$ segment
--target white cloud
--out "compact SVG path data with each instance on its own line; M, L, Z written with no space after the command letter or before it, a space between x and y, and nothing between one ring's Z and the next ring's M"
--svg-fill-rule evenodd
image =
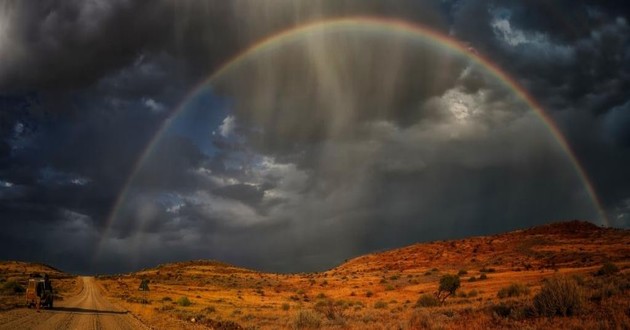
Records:
M228 137L233 131L235 127L236 122L236 118L235 117L230 115L225 118L222 123L219 127L219 134L224 137Z
M144 105L152 111L158 113L163 111L167 108L164 105L158 102L151 98L143 98L142 101Z
M73 178L71 181L72 184L77 185L83 186L89 183L90 183L91 180L89 178L81 177L75 177L77 178Z
M68 173L60 171L48 166L40 169L39 177L38 181L42 183L46 183L58 185L78 185L83 186L89 184L92 180L89 178L72 173Z
M9 188L13 187L14 185L13 183L6 181L0 180L0 187Z
M575 57L575 49L571 46L553 43L546 34L538 32L527 32L516 28L511 25L509 18L503 17L496 17L491 23L496 37L510 47L524 47L543 56L559 59L570 60Z

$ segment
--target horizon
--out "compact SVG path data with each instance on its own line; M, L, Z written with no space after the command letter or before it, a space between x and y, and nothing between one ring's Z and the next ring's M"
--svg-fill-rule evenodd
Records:
M416 245L428 244L438 242L443 242L458 241L475 238L490 237L498 235L513 233L530 229L541 228L550 225L565 225L571 223L585 223L590 224L598 228L604 228L628 230L627 228L616 228L602 225L598 225L592 221L576 219L566 219L547 223L535 226L520 228L515 228L508 231L493 232L477 235L430 240L431 241L419 241L407 245L378 249L380 250L368 251L363 254L352 256L328 268L308 271L282 272L276 272L269 270L246 267L241 265L230 263L216 259L198 259L166 260L158 264L150 265L140 268L117 272L103 273L86 273L63 269L58 268L54 265L34 260L0 260L0 262L18 262L42 265L68 274L82 276L111 276L137 273L145 270L149 270L159 268L164 265L170 265L184 263L206 262L223 264L229 266L261 273L285 275L291 275L315 273L321 273L326 272L343 265L354 259L360 258L365 256L377 254L410 247Z
M300 0L227 2L207 0L192 3L125 1L94 2L32 1L0 2L0 259L37 261L80 274L120 273L177 260L217 260L252 269L286 273L322 271L356 256L422 242L493 234L555 222L559 219L585 219L599 226L630 229L630 50L630 6L622 2L572 1L554 2L402 0L391 2L348 0L333 2Z

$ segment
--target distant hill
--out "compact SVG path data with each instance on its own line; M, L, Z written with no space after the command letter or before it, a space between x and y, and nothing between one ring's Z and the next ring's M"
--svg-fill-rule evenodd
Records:
M404 247L365 255L354 258L326 272L345 273L356 272L407 271L418 271L439 266L443 268L480 268L489 267L495 269L517 271L521 270L565 268L570 267L589 267L609 261L627 260L630 255L630 230L599 227L587 221L571 220L573 221L559 222L488 236L482 236L453 240L447 240L419 243ZM205 274L260 273L257 271L214 260L192 260L180 262L167 263L132 273L137 276L155 276L161 274L183 273L200 275Z
M589 267L609 261L627 260L630 255L630 231L626 230L599 227L589 222L575 220L550 224L489 236L483 236L454 240L428 242L354 258L332 270L339 272L365 272L389 270L394 271L413 271L439 266L447 268L475 268L492 267L496 269L509 270L549 269L575 267Z
M54 278L67 277L71 275L63 271L52 266L46 264L29 262L19 261L0 261L0 276L6 279L13 277L23 278L28 276L33 273L45 273Z

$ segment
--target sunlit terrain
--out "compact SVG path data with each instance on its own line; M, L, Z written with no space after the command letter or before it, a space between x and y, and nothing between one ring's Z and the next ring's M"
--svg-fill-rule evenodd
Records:
M577 1L371 0L105 1L0 1L0 258L2 262L0 328L138 328L142 323L158 328L203 327L226 328L528 328L628 328L628 231L630 227L630 27L630 7L620 2ZM57 308L32 311L36 288L39 300L60 299ZM50 273L60 292L51 294L47 283L33 273ZM135 291L143 278L151 283L151 292Z

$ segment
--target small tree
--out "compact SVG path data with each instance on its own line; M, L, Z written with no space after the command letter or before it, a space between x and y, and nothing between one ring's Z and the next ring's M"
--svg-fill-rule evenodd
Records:
M448 274L441 277L440 282L439 288L436 296L440 301L440 303L444 303L445 299L450 296L454 294L460 286L460 279L458 275L452 275Z

